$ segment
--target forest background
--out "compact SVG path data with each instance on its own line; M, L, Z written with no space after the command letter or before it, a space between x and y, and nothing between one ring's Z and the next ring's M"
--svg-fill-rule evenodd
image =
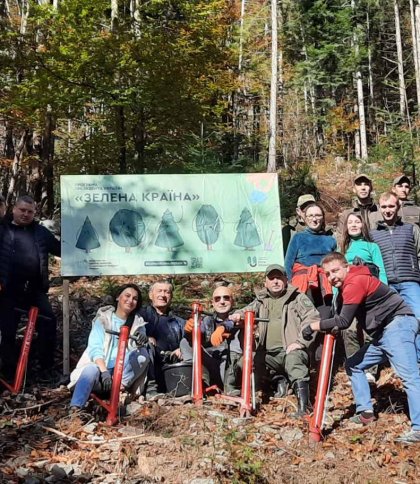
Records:
M279 171L283 217L292 214L297 197L304 192L317 192L331 213L338 211L340 203L349 201L352 174L359 171L371 173L379 190L386 189L395 174L404 172L415 178L420 161L419 142L420 71L420 1L384 0L187 0L4 0L0 4L0 184L9 206L18 195L31 192L42 205L44 215L51 216L59 203L59 175L64 174L159 173L194 173Z

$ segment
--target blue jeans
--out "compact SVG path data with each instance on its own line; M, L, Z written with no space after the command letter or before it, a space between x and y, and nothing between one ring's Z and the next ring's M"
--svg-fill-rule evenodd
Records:
M403 299L412 310L416 318L420 318L420 284L417 282L404 282L396 284L392 283L388 285L395 290Z
M370 389L364 371L372 366L380 364L388 359L397 374L401 379L407 395L410 418L413 430L420 430L420 375L417 363L417 355L415 341L418 330L418 320L412 316L396 316L384 329L379 338L373 340L370 344L365 346L347 360L346 369L351 381L352 389L356 403L357 414L363 411L373 411Z
M394 289L403 299L407 304L413 311L416 317L416 318L420 319L420 284L416 282L404 282L402 283L394 284L390 284L390 287ZM419 333L416 339L416 344L418 356L418 361L420 364L420 335Z
M129 388L134 385L137 387L144 384L149 363L149 360L146 349L142 348L127 352L125 357L123 374L122 379L122 384L125 388ZM70 404L71 406L82 407L86 404L93 390L100 389L100 369L93 361L84 368L75 386L73 395ZM114 369L108 369L112 373Z

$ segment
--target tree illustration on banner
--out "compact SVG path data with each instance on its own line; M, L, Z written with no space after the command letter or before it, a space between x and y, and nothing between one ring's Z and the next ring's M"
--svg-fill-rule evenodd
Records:
M239 221L236 228L237 234L235 239L234 244L238 246L243 247L247 250L249 250L256 246L261 245L261 241L256 224L249 209L244 208L241 213Z
M88 216L86 216L85 220L81 228L80 228L76 244L76 248L86 251L87 254L92 250L100 247L99 239L97 233L92 224Z
M195 230L200 240L207 246L207 250L212 250L212 245L218 240L221 229L221 225L220 218L215 208L211 205L202 205L200 209L199 209L195 218Z
M131 248L140 245L146 233L146 227L141 214L134 210L122 209L115 213L110 222L109 227L112 239L117 246L124 247L128 253Z
M178 226L172 214L169 210L166 210L163 215L160 224L159 224L157 237L155 243L156 246L160 247L165 248L170 251L185 244L179 232Z

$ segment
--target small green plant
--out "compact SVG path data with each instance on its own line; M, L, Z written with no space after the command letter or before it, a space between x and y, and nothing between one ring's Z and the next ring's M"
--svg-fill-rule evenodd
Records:
M101 279L100 284L100 295L104 295L102 296L108 295L115 296L118 288L120 285L115 278L111 277L105 277Z

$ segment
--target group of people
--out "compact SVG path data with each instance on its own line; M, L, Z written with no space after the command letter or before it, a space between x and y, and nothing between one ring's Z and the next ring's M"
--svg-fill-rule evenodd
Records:
M257 293L254 301L242 309L236 309L232 288L221 285L215 288L211 298L212 312L201 319L203 379L206 386L216 385L229 396L240 396L243 346L243 318L246 310L253 310L261 321L257 324L254 348L255 388L271 391L274 397L281 398L293 391L298 401L297 418L307 414L310 403L309 386L311 364L315 367L322 350L322 332L332 331L343 336L346 358L346 366L356 403L355 423L368 424L375 419L369 384L375 381L375 367L388 361L402 381L408 397L411 429L398 439L405 443L420 442L420 376L418 364L420 352L419 321L420 315L420 209L409 198L412 183L405 174L396 178L390 191L382 194L376 204L372 197L373 185L369 176L360 173L354 180L355 204L340 215L335 233L327 229L324 208L309 194L299 197L297 205L297 225L287 227L290 236L285 238L285 265L273 264L266 268L263 289ZM194 320L181 318L171 310L173 285L162 279L151 286L148 305L142 306L140 289L134 284L126 284L119 289L114 305L101 307L94 318L86 349L71 376L70 387L73 391L70 405L73 413L83 409L92 391L105 393L110 390L117 356L118 338L115 334L124 324L130 328L130 337L124 363L122 389L152 399L165 392L164 365L178 361L191 362L193 358L192 335ZM59 242L49 232L34 221L34 202L28 196L17 200L11 219L2 221L0 239L0 327L2 332L1 355L8 363L12 361L17 318L14 309L22 304L35 304L46 317L39 329L41 366L48 369L51 365L55 339L55 321L46 293L48 286L48 254L60 255Z

